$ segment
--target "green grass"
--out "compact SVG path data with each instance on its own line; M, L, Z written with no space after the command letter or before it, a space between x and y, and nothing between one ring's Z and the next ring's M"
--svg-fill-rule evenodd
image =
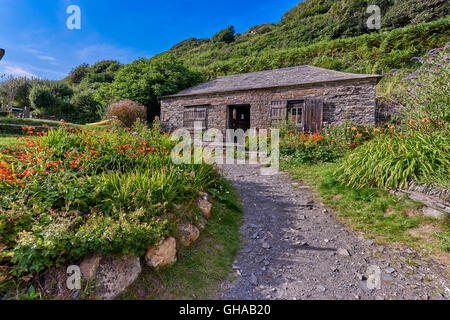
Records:
M202 231L198 241L188 248L178 249L177 257L178 261L175 265L156 270L147 266L136 282L118 299L189 299L214 299L221 282L225 280L232 271L232 263L240 245L240 236L239 229L242 222L242 209L235 191L228 181L222 180L220 190L209 190L215 199L211 218L208 222L206 229Z
M12 124L28 126L39 126L46 125L56 127L62 122L58 121L51 120L37 119L32 119L18 118L0 117L0 124ZM70 124L68 125L76 127L80 126L81 125L74 124Z
M0 131L0 147L5 146L17 144L23 144L24 142L16 139L22 137L21 135L13 134L1 133Z
M326 205L333 209L339 220L353 228L361 231L370 237L374 238L378 243L389 243L420 247L432 253L436 253L449 251L448 238L450 227L449 222L440 222L419 214L419 211L423 205L407 198L398 198L387 191L374 188L366 188L355 189L344 185L338 182L333 178L332 173L338 164L321 163L306 165L283 161L281 165L283 170L289 171L293 178L301 180L312 187ZM412 236L411 231L424 226L430 226L433 230L432 236L426 242L423 238Z

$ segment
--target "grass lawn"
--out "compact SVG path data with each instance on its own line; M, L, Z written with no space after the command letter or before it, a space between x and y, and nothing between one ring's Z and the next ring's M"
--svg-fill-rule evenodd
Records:
M51 120L37 119L30 119L18 118L0 117L0 124L12 124L28 126L39 126L46 125L56 127L62 122L58 121ZM69 124L69 126L79 126L81 125L73 124Z
M353 228L361 231L372 238L379 244L389 243L409 246L448 262L450 255L450 223L446 221L438 221L419 214L423 205L408 198L399 198L384 190L368 188L355 189L342 185L332 178L332 172L337 164L330 164L320 163L308 165L282 161L281 165L282 169L290 173L293 178L300 180L312 187L324 203L334 210L339 220Z
M136 282L121 295L118 299L148 299L152 300L169 299L214 299L221 282L225 280L232 271L232 263L240 245L240 226L242 222L242 210L237 193L228 181L222 180L220 190L213 189L208 191L215 197L214 207L212 213L212 219L208 220L206 229L202 231L199 240L190 247L181 249L177 247L178 261L175 265L157 270L153 268L146 267Z
M22 144L25 142L16 139L24 136L15 134L0 133L0 147L2 146L6 146L16 144Z

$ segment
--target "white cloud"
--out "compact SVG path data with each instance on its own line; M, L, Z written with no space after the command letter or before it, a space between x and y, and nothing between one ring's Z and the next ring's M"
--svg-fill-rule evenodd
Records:
M0 71L8 75L10 75L16 77L36 78L38 78L36 75L18 66L12 65L6 65Z
M49 56L38 56L39 59L47 61L55 61L57 60L53 57Z

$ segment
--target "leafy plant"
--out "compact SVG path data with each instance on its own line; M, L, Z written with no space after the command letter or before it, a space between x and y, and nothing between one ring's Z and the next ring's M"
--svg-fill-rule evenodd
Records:
M116 103L111 104L108 108L106 112L106 117L110 119L118 119L123 126L128 127L132 127L134 123L138 120L146 120L147 116L147 112L145 107L139 105L135 102L130 100L123 100Z

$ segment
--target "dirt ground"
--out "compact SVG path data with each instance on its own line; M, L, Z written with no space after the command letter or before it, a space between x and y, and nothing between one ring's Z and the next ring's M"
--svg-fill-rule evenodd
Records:
M237 256L233 266L234 272L222 286L218 299L285 299L289 300L308 299L450 299L448 266L421 257L412 250L377 246L373 241L357 235L338 222L330 211L314 199L313 193L307 187L292 181L285 172L270 176L261 175L259 165L222 165L221 169L237 188L243 202L244 210L244 223L242 227L243 246Z

